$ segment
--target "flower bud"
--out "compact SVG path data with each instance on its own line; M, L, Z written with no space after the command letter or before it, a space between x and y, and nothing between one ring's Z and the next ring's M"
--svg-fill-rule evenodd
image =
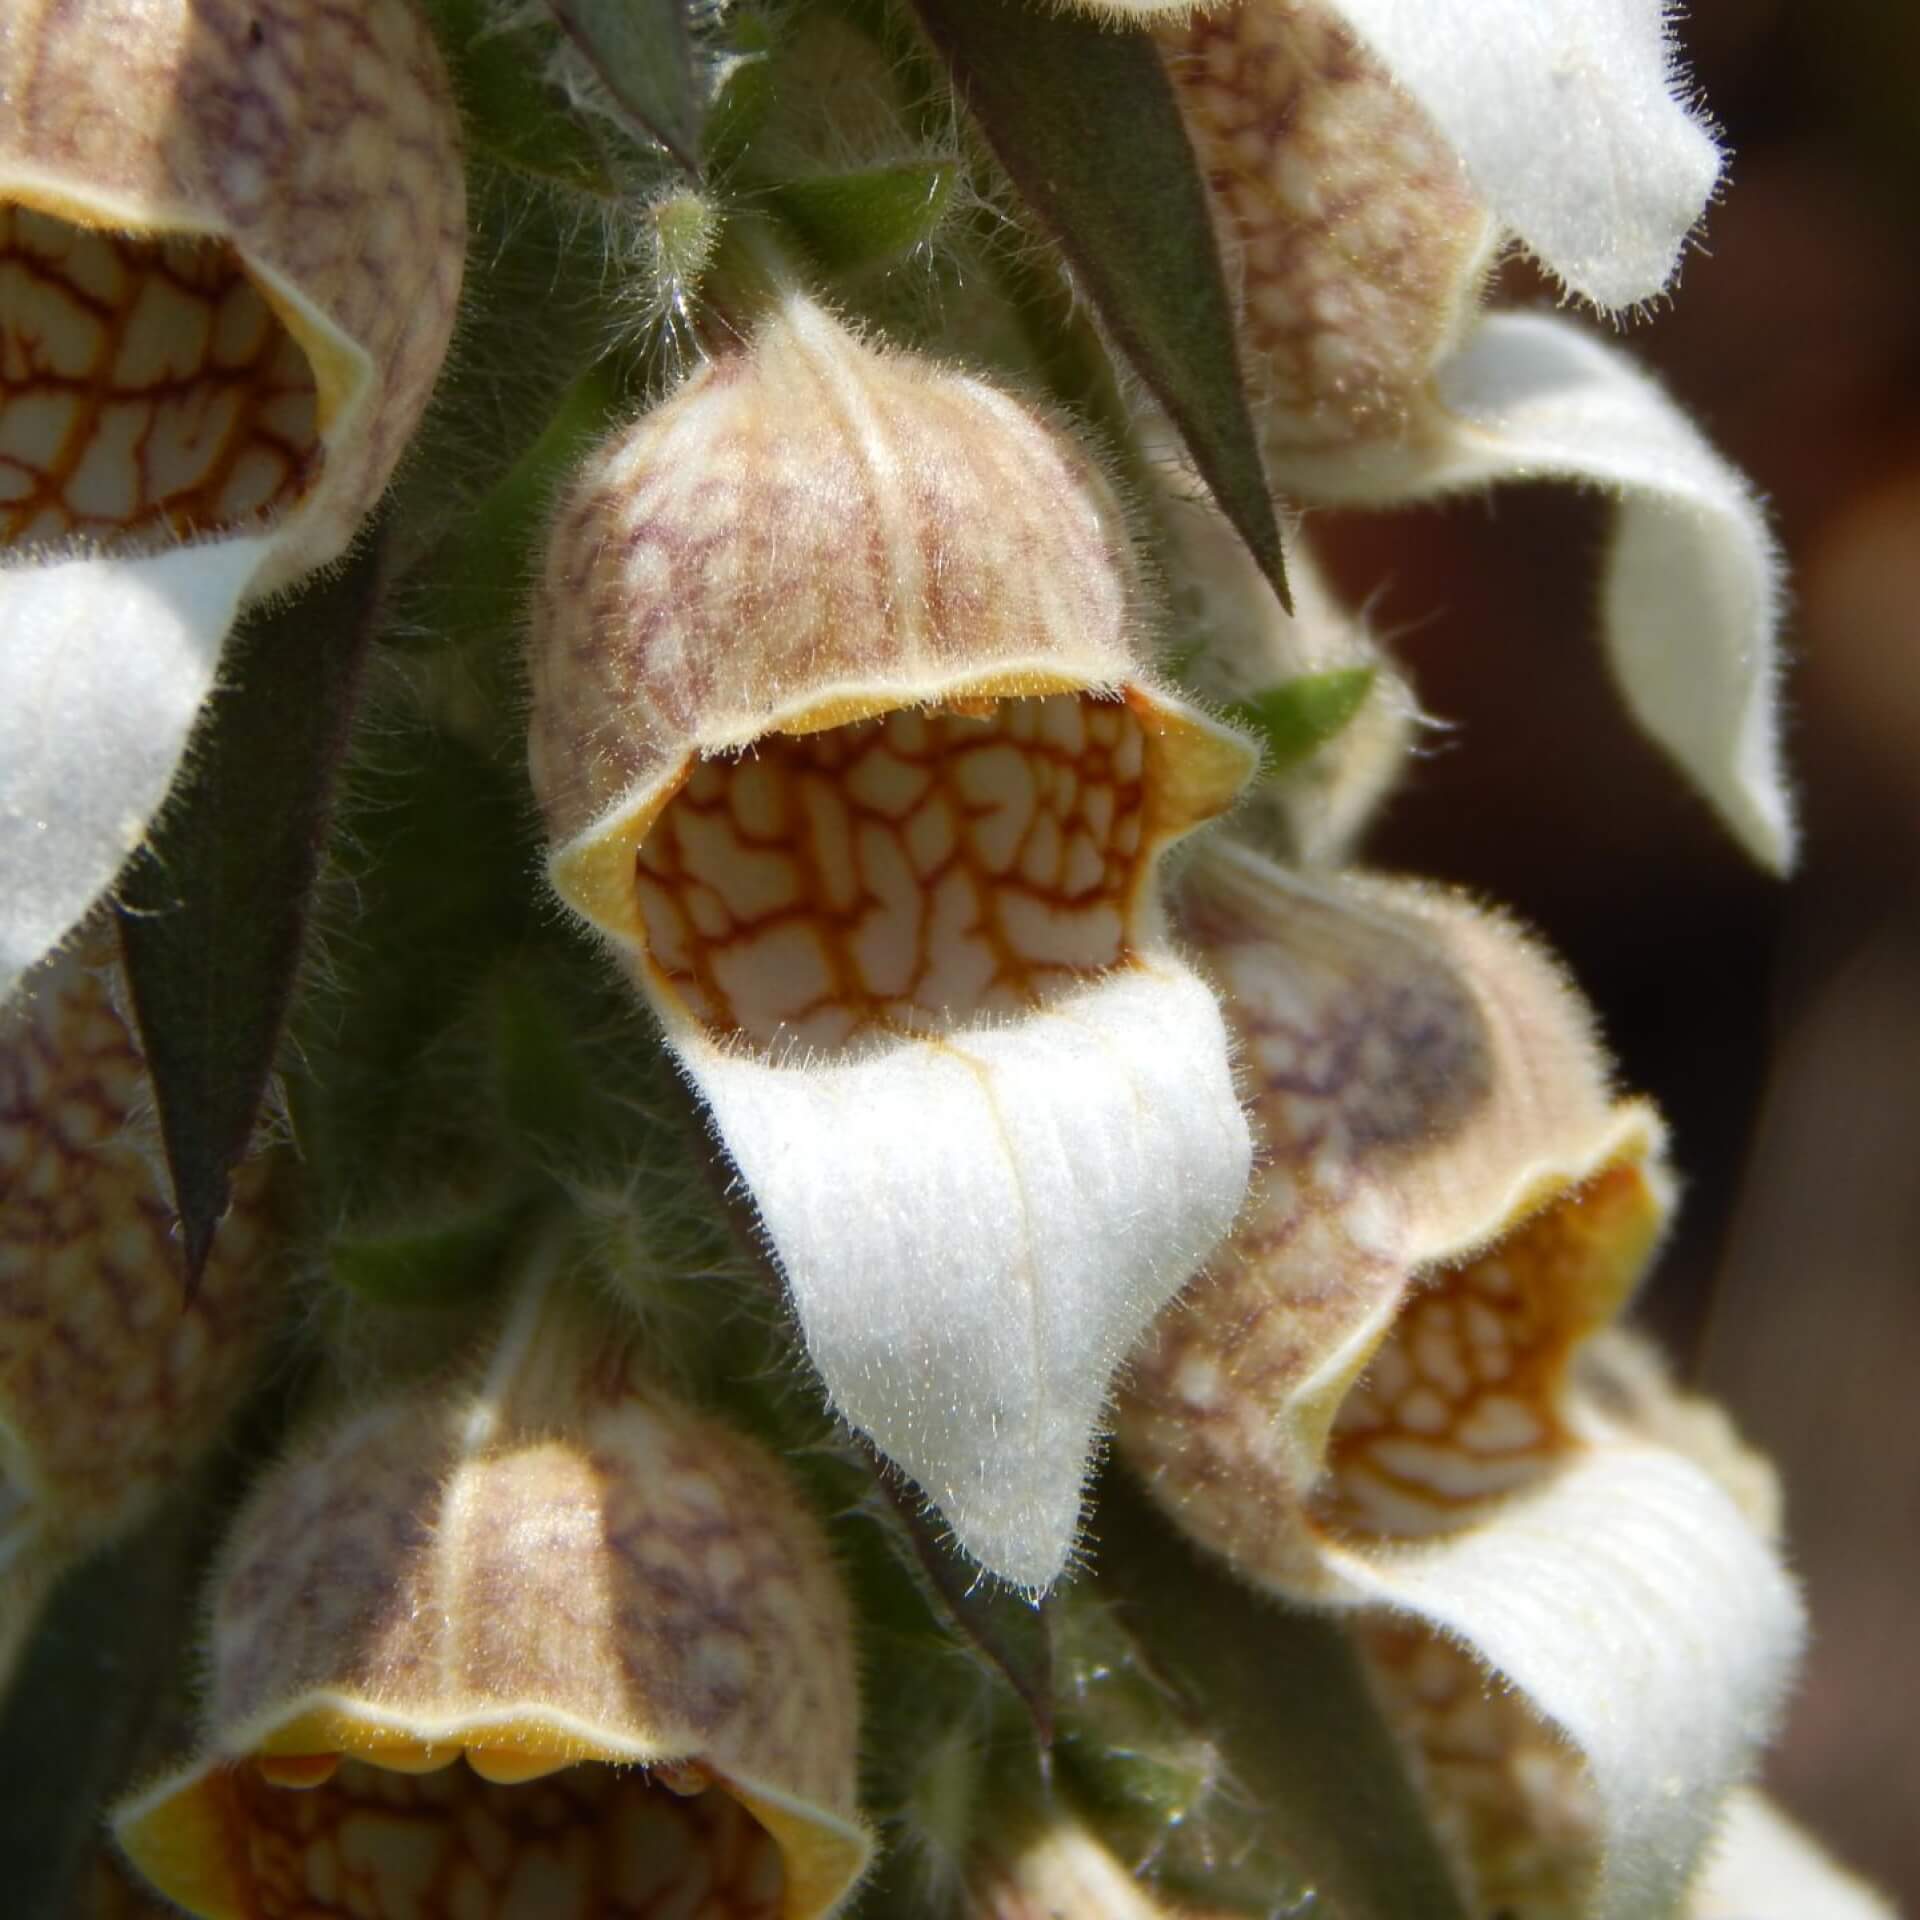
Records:
M536 1912L549 1920L700 1910L739 1920L805 1920L832 1910L863 1869L870 1846L855 1809L856 1687L848 1607L821 1530L777 1463L753 1443L651 1389L624 1342L575 1302L529 1287L472 1391L413 1391L304 1441L255 1491L226 1546L213 1600L208 1755L138 1795L115 1816L121 1845L165 1895L199 1916Z
M162 800L238 607L336 558L378 499L426 403L450 335L465 249L464 194L454 109L436 48L407 0L375 0L345 11L310 0L103 0L78 8L21 0L0 37L0 675L0 859L8 902L0 921L0 996L108 884Z
M91 955L65 954L45 964L0 1019L0 1669L49 1581L65 1566L132 1527L183 1482L251 1384L275 1304L263 1161L243 1165L199 1284L188 1292L143 1057L114 996L106 955L96 942Z
M1245 1183L1248 1147L1212 996L1166 946L1154 883L1163 848L1231 803L1255 763L1241 737L1154 686L1139 662L1140 591L1125 522L1097 467L1048 420L975 379L862 344L815 305L790 298L744 352L716 362L592 457L560 511L535 612L531 773L552 836L555 889L615 946L659 1015L758 1208L815 1361L839 1410L913 1476L978 1559L1023 1586L1045 1587L1070 1549L1089 1448L1113 1364L1231 1221Z

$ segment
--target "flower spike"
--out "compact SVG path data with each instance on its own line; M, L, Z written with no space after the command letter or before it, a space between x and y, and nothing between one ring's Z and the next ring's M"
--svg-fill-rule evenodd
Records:
M1374 60L1348 29L1385 56L1410 34L1451 47L1425 7L1247 3L1162 35L1189 130L1210 183L1222 238L1242 277L1241 333L1274 485L1312 503L1391 506L1516 480L1561 479L1596 487L1619 502L1602 598L1602 626L1614 671L1635 718L1697 784L1747 850L1770 868L1791 865L1794 810L1779 751L1776 683L1781 565L1754 494L1653 381L1582 327L1548 314L1479 314L1488 261L1513 215L1474 173L1471 153L1417 85L1413 58ZM1456 37L1565 54L1565 89L1540 78L1529 98L1578 138L1586 122L1564 99L1607 70L1577 43L1649 36L1636 65L1657 74L1662 20L1651 0L1620 0L1577 28L1561 6L1523 6L1529 26L1482 7ZM1600 209L1606 196L1574 193L1545 140L1526 144L1523 174ZM1621 150L1643 156L1626 131L1658 119L1634 110L1621 119Z
M849 1612L824 1537L775 1460L740 1435L659 1393L639 1372L631 1344L545 1277L524 1290L475 1391L420 1390L365 1410L298 1446L243 1510L215 1585L209 1752L122 1806L115 1827L130 1860L167 1896L200 1917L524 1912L581 1920L696 1907L738 1920L818 1920L836 1909L865 1866L871 1845L854 1806L856 1688Z
M310 0L103 0L79 8L22 0L0 30L0 999L107 889L163 802L239 609L338 557L380 495L427 401L451 332L466 238L456 114L436 48L407 0L338 9Z
M1244 739L1151 683L1137 660L1139 590L1124 520L1096 467L1051 424L981 382L865 346L814 304L791 298L743 353L716 363L592 457L558 516L535 620L532 771L554 844L550 871L558 894L611 941L655 1009L753 1200L833 1404L912 1477L983 1566L1025 1589L1044 1589L1070 1553L1094 1430L1120 1357L1233 1220L1251 1154L1213 995L1167 945L1154 888L1160 851L1232 802L1255 763Z
M1603 1832L1586 1913L1621 1920L1671 1907L1707 1843L1716 1806L1765 1738L1799 1645L1799 1602L1767 1540L1713 1475L1673 1447L1647 1438L1572 1385L1578 1354L1621 1308L1662 1228L1670 1198L1657 1117L1639 1103L1614 1104L1586 1012L1550 963L1505 927L1454 901L1383 883L1306 884L1237 847L1212 847L1190 874L1186 927L1220 981L1250 1062L1256 1123L1268 1156L1245 1223L1131 1365L1117 1423L1118 1448L1174 1520L1256 1583L1323 1606L1412 1617L1509 1683L1576 1751Z

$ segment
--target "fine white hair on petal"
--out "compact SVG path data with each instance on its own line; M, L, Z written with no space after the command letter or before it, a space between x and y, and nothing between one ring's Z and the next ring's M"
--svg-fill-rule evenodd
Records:
M1712 1852L1685 1908L1686 1920L1897 1920L1890 1901L1829 1859L1818 1845L1758 1792L1744 1787L1734 1791L1723 1810Z
M1495 213L1572 292L1608 310L1628 308L1659 293L1668 284L1717 181L1722 160L1709 130L1682 95L1665 0L1338 0L1340 14L1458 151L1477 189Z
M1616 677L1636 719L1698 785L1749 853L1772 870L1790 868L1795 848L1794 808L1780 752L1777 637L1782 597L1780 559L1760 506L1741 475L1714 450L1668 394L1630 359L1576 323L1548 314L1506 313L1485 316L1435 377L1436 406L1408 439L1326 454L1289 455L1276 478L1327 503L1395 504L1507 482L1557 479L1589 484L1613 494L1620 503L1601 596L1606 642Z
M1707 1474L1665 1448L1601 1445L1502 1510L1497 1523L1389 1552L1329 1551L1352 1603L1395 1607L1459 1639L1573 1741L1587 1763L1604 1815L1603 1859L1592 1920L1634 1920L1675 1910L1710 1838L1715 1811L1749 1768L1772 1728L1805 1631L1800 1598L1772 1551Z
M689 1023L672 1036L757 1209L789 1287L808 1348L836 1409L920 1485L968 1552L992 1573L1031 1593L1047 1588L1069 1560L1095 1436L1116 1366L1234 1221L1250 1177L1251 1137L1231 1080L1223 1018L1209 988L1180 961L1157 953L1086 983L1009 1023L889 1041L873 1052L791 1066L720 1045Z
M214 682L221 646L251 583L276 546L274 535L245 535L152 553L24 560L0 567L0 936L0 1002L8 997L24 972L77 924L140 843L174 779L196 717Z

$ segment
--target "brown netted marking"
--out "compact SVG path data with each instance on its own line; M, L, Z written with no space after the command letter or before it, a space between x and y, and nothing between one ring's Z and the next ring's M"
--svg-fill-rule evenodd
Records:
M1538 1215L1492 1251L1437 1275L1410 1299L1365 1375L1342 1404L1330 1443L1327 1472L1315 1497L1316 1518L1343 1531L1402 1537L1441 1532L1471 1523L1480 1504L1529 1484L1573 1443L1556 1407L1572 1348L1591 1331L1592 1270L1623 1237L1631 1237L1649 1199L1640 1169L1622 1165Z
M637 857L640 907L653 960L692 1012L714 1032L741 1032L756 1041L836 1047L871 1031L938 1031L966 1017L1024 1010L1058 984L1116 965L1127 951L1131 903L1142 859L1145 735L1128 704L1062 695L995 702L982 710L906 710L813 734L768 736L742 757L700 762L653 828Z
M1362 51L1333 9L1317 0L1264 0L1185 19L1160 30L1169 68L1240 286L1242 337L1253 355L1268 442L1281 447L1334 446L1403 430L1416 393L1455 329L1458 302L1470 291L1486 222L1458 159L1423 114Z
M272 1784L253 1766L236 1767L225 1776L229 1835L256 1920L652 1920L779 1920L785 1874L776 1842L732 1796L718 1787L686 1795L644 1771L583 1763L522 1786L502 1786L483 1779L462 1762L421 1774L400 1773L348 1758L306 1790Z
M32 209L0 205L0 543L17 544L80 535L115 544L160 544L173 537L258 524L285 510L311 486L321 460L313 372L302 351L225 244L182 238L152 241L78 228Z
M1498 1683L1465 1651L1423 1627L1376 1616L1360 1620L1354 1634L1367 1673L1405 1750L1439 1833L1469 1884L1473 1911L1519 1917L1578 1912L1595 1864L1602 1818L1591 1779L1576 1749L1530 1709L1523 1695Z
M240 1390L274 1307L267 1275L266 1163L251 1161L236 1178L235 1199L197 1290L185 1292L174 1219L148 1114L152 1100L141 1056L101 974L70 958L36 1004L0 1030L0 1412L48 1496L44 1522L84 1541L110 1530L140 1503L179 1483Z

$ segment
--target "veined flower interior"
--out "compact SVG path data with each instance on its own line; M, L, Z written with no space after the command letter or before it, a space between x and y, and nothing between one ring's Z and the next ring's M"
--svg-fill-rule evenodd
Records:
M1071 983L1128 958L1143 883L1160 837L1153 822L1153 710L1141 695L1110 699L1071 693L903 709L820 731L766 736L741 755L701 759L655 821L636 855L638 902L654 974L711 1033L742 1035L759 1046L834 1048L887 1033L941 1033L967 1021L1021 1012Z
M1335 1418L1324 1475L1315 1493L1314 1517L1332 1531L1401 1538L1443 1533L1475 1523L1491 1503L1536 1481L1579 1442L1561 1414L1561 1390L1575 1350L1613 1311L1658 1229L1661 1205L1638 1164L1620 1164L1545 1208L1486 1253L1438 1272L1415 1291Z
M195 236L139 237L76 224L29 206L0 204L0 544L17 546L74 539L123 551L167 546L179 538L256 527L284 513L313 486L322 460L315 375L307 356L227 243Z
M1475 1910L1498 1914L1578 1912L1586 1902L1605 1815L1578 1750L1513 1688L1490 1685L1487 1670L1466 1651L1423 1623L1378 1613L1361 1618L1354 1631L1372 1687L1410 1753L1443 1839L1476 1892Z
M453 1748L384 1752L379 1763L331 1754L262 1757L218 1775L224 1843L237 1855L230 1883L246 1888L255 1920L641 1920L779 1920L786 1906L785 1870L778 1844L745 1807L698 1766L638 1769L588 1762L557 1767L509 1750L454 1758Z

